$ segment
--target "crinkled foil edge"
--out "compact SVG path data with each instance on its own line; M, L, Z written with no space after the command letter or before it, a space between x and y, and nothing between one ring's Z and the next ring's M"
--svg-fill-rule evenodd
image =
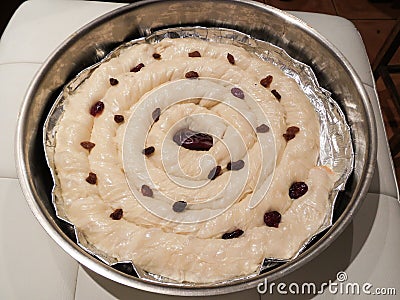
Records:
M111 266L122 263L127 263L131 264L138 277L147 281L168 284L185 287L201 287L203 284L177 282L159 275L150 273L139 268L132 262L120 262L97 249L87 241L83 233L79 232L75 226L68 220L62 205L62 198L54 162L54 153L56 142L57 125L64 111L64 101L68 95L72 94L92 73L99 65L119 55L122 50L135 44L144 43L155 44L166 38L195 38L218 43L232 44L243 48L263 60L271 63L278 67L289 77L295 80L309 99L319 117L320 125L320 150L318 165L329 166L336 174L340 174L329 197L330 207L323 224L318 231L304 243L295 256L288 260L273 258L265 258L257 272L218 283L230 283L254 277L279 265L294 259L306 250L308 245L320 234L332 226L335 201L340 190L344 189L346 182L353 170L354 160L354 154L351 133L344 114L337 103L331 97L331 93L318 85L318 81L311 67L290 57L285 50L265 41L255 39L250 36L235 30L222 28L188 27L176 27L157 31L147 37L133 40L120 46L111 52L99 62L83 70L71 81L66 85L49 112L43 128L44 144L46 159L51 171L54 183L52 194L52 203L55 208L57 217L74 227L77 243L80 247L103 262Z

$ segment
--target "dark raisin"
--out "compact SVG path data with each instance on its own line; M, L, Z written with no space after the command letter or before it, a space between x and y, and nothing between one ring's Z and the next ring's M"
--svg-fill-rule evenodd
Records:
M92 107L90 109L90 114L95 117L96 116L100 114L101 114L104 109L104 103L101 101L99 101L92 105Z
M213 137L205 133L199 133L186 128L179 130L175 133L173 137L173 141L180 146L190 150L203 151L208 151L213 145Z
M220 174L222 169L221 166L217 166L213 168L208 175L208 179L213 180Z
M235 87L231 89L231 93L236 97L240 99L244 99L245 96L243 91L239 88Z
M114 120L116 123L120 123L124 122L124 116L122 115L114 115Z
M281 99L281 95L274 89L275 90L271 90L271 92L275 97L278 101L279 100Z
M295 134L290 133L287 133L283 134L283 136L284 137L286 141L288 141L294 138L295 136Z
M131 72L139 72L141 69L142 68L145 66L143 63L139 63L138 65L131 69Z
M300 129L296 126L291 126L289 127L288 127L285 134L283 134L283 138L284 137L286 141L288 141L294 138L297 133L298 133Z
M120 220L122 218L123 214L123 210L121 209L117 209L112 213L111 212L110 217L114 220Z
M198 51L194 51L187 54L189 55L187 56L192 57L201 57L201 55Z
M110 78L109 81L112 86L114 86L118 84L120 82L118 80L114 78Z
M93 143L89 141L84 141L79 144L85 149L90 151L91 149L95 147L95 143Z
M97 182L97 175L94 173L92 172L91 171L86 179L86 181L90 184L95 185Z
M183 201L178 201L174 203L172 207L173 211L178 212L180 212L184 211L187 206L187 202Z
M300 128L296 126L291 126L287 128L287 133L291 133L296 134L300 131Z
M227 60L228 60L230 64L234 65L235 63L235 59L233 55L229 53L227 55Z
M244 232L243 230L239 229L236 230L232 232L229 232L225 233L222 235L222 239L231 239L240 237Z
M142 192L143 196L149 197L153 197L153 193L152 189L148 186L146 185L142 185L141 190L141 194Z
M273 76L269 75L268 76L260 80L260 84L266 88L270 87L271 82L272 84Z
M160 59L161 57L161 55L157 53L155 53L152 55L154 59Z
M145 156L149 156L154 153L155 149L153 146L149 146L151 147L148 147L142 150L142 154L147 155Z
M279 224L281 220L281 215L279 212L275 211L270 211L272 212L266 212L264 215L264 221L266 225L270 227L274 227L278 228Z
M244 166L244 162L243 160L239 160L235 162L229 162L227 165L227 169L230 170L239 170L243 168Z
M269 131L269 127L265 124L261 124L260 126L256 127L256 132L259 133L265 133Z
M289 197L292 199L297 199L302 196L308 191L308 187L306 183L304 182L295 182L290 186L289 191Z
M152 120L153 118L154 122L157 122L159 119L161 113L161 109L160 108L156 108L152 113Z
M185 78L191 79L196 78L200 77L198 76L200 75L196 72L194 71L190 71L185 74Z

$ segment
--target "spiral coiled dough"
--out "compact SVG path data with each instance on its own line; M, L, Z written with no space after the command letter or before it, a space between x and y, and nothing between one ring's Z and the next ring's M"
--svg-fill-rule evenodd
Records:
M119 261L130 261L144 270L181 282L206 283L227 280L256 272L265 257L289 259L295 255L306 241L318 231L327 217L331 205L329 195L333 187L335 176L329 168L316 166L319 150L319 120L309 100L296 83L275 66L236 46L187 38L183 39L165 39L156 44L137 44L122 50L119 55L103 63L65 100L63 115L56 129L55 167L61 190L62 204L68 218L94 247ZM173 141L174 133L183 128L213 136L213 146L207 151L196 151L185 148ZM296 181L307 185L308 191L296 199L289 196L289 190ZM266 225L265 214L272 211L281 213L278 227ZM217 165L222 169L217 177L210 179L209 174ZM105 106L98 114L90 114L99 101ZM237 171L228 165L238 161L244 162ZM288 138L288 128L298 128L294 137ZM185 203L180 212L172 208L176 202ZM222 238L226 233L242 232L233 238ZM154 152L145 156L144 149L154 146ZM93 143L90 148L81 146L83 141ZM271 82L267 85L260 81L268 76Z

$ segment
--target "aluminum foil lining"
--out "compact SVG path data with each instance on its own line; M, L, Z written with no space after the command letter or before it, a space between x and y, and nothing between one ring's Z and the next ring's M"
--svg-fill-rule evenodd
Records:
M343 189L353 169L354 155L350 128L346 122L345 116L338 105L331 97L331 93L318 85L317 79L311 67L290 57L284 50L270 43L255 39L250 36L235 30L222 28L188 27L162 29L146 37L134 40L119 46L98 63L82 71L70 82L64 88L51 109L44 125L44 143L47 161L50 168L54 182L52 201L58 217L74 227L77 244L83 249L108 265L113 266L120 264L131 264L138 277L146 281L170 284L181 286L201 286L201 284L185 283L179 283L158 275L147 272L136 266L131 262L120 262L97 249L87 241L83 233L79 232L76 228L68 219L63 209L61 193L55 170L54 159L55 139L57 124L63 113L64 109L63 104L67 96L75 91L91 74L99 65L119 55L122 49L141 43L157 43L166 38L195 38L208 41L239 46L256 55L261 59L271 63L278 67L289 77L294 79L309 99L319 117L320 125L320 151L317 165L327 165L339 176L330 195L329 199L331 204L323 224L317 233L304 243L292 260L306 250L308 245L321 233L332 226L335 203L339 191ZM256 273L243 276L229 280L229 283L253 277L287 261L271 257L265 259Z

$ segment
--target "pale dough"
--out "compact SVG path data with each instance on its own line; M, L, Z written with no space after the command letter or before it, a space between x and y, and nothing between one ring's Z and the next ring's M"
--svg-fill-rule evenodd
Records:
M236 46L191 39L165 39L159 43L135 45L123 50L120 55L100 65L80 87L65 100L63 115L57 127L55 158L56 173L62 193L62 204L69 219L93 246L121 261L131 261L146 271L182 282L213 282L227 280L256 272L265 257L287 259L293 257L304 243L319 230L327 217L331 204L328 198L336 177L329 168L316 166L319 150L319 120L310 102L294 80L287 77L276 67ZM207 152L184 149L172 141L174 131L185 126L197 131L213 134L215 141L213 147ZM144 208L131 189L139 192L144 183L153 190L153 198L145 199L166 217L162 218ZM229 161L244 160L244 167L237 171L226 171L213 180L208 180L207 175L215 165L226 166ZM309 192L294 201L287 192L293 182L306 182ZM278 211L283 216L278 228L265 226L263 215L270 211ZM176 214L164 197L188 203L187 211ZM104 102L104 111L94 118L89 112L92 105L98 101ZM300 130L293 139L287 142L283 136L289 126L297 126ZM269 132L259 134L254 130L262 121L263 116L267 118ZM239 238L221 239L223 234L237 229L245 231ZM232 95L230 87L239 87L245 94L244 100ZM123 210L123 219L113 220L109 215L118 208ZM269 88L260 85L260 80L268 75L274 76ZM154 146L156 151L147 158L140 151L147 146ZM95 142L95 147L89 151L80 146L81 141ZM86 179L90 171L97 175L97 184L89 184ZM185 80L185 73L195 70L201 78ZM162 112L158 121L153 123L152 113L157 106ZM264 196L261 185L271 179L269 189ZM127 173L123 160L126 155L132 168ZM124 122L116 123L113 118L116 114L124 116ZM142 62L144 66L138 73L129 71ZM171 219L189 216L187 222L175 222ZM198 51L202 57L189 57L188 52ZM271 92L274 88L282 97L279 102ZM234 57L235 63L231 64L227 59L228 52ZM203 222L188 222L195 217L203 218ZM118 84L110 86L110 78L117 79ZM253 205L257 195L261 195L260 202ZM155 52L162 56L158 60L152 56ZM196 188L187 186L191 184L199 184ZM123 137L135 139L128 142ZM173 103L178 99L189 100Z

